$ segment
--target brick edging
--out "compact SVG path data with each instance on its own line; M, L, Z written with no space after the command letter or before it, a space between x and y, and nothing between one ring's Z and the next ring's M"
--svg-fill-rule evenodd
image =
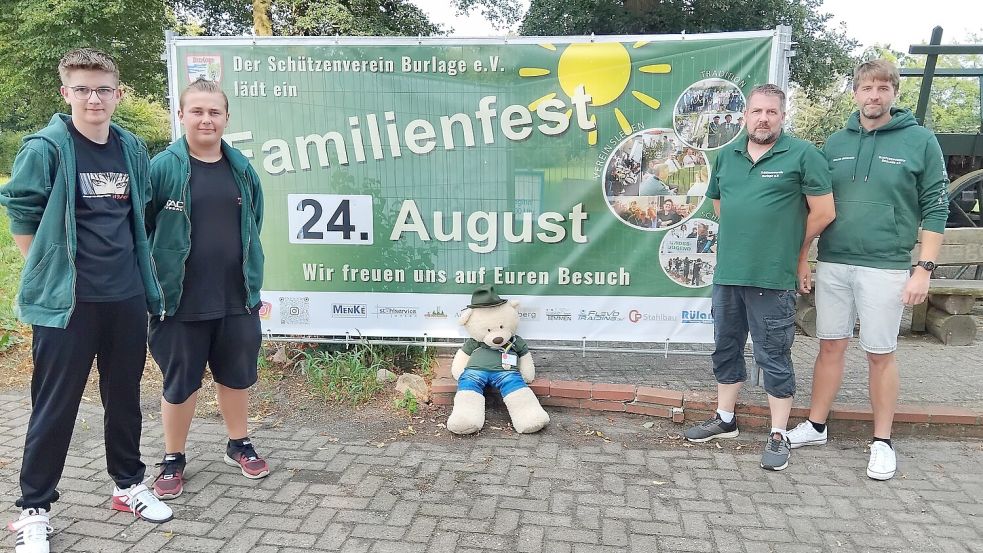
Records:
M623 412L669 419L676 423L692 420L702 420L716 409L716 397L713 393L698 391L682 392L664 388L623 384L598 383L537 378L529 385L544 406L608 412ZM975 428L974 433L983 430L983 413L959 407L934 404L909 404L897 406L895 423L919 425L954 425ZM431 400L436 405L452 405L458 382L450 377L449 360L442 361L431 386ZM739 402L737 410L744 426L768 427L769 408L766 402ZM835 404L829 416L831 420L866 422L874 420L870 405ZM791 419L805 419L810 411L805 407L792 407Z

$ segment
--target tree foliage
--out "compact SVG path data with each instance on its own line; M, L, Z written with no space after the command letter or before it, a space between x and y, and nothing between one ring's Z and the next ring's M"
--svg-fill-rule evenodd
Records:
M338 35L353 36L428 36L443 33L441 27L432 23L422 10L407 0L266 0L246 2L239 0L166 0L180 22L193 21L202 26L206 34L219 35L232 35L247 34L254 30L254 23L265 19L271 23L271 34L289 36ZM253 12L260 9L268 10L265 14Z
M113 117L114 122L145 140L151 156L163 150L170 142L170 121L167 108L159 102L131 93L128 89L117 107Z
M58 62L65 51L84 46L98 48L112 55L118 62L122 79L138 93L155 98L162 98L164 93L164 63L160 60L166 19L164 5L158 0L6 0L0 14L0 103L4 107L0 114L0 128L21 130L36 128L46 122L54 112L66 108L58 92L61 83L57 71Z
M794 134L821 147L831 134L843 128L847 119L856 109L852 96L852 90L846 77L835 80L825 89L808 94L797 86L793 91L791 97L790 123Z
M797 53L791 63L791 78L808 92L822 91L833 75L842 75L854 65L850 53L857 43L848 37L842 29L829 29L828 22L833 17L820 11L822 0L533 0L518 29L521 35L658 34L719 32L769 29L781 25L791 25ZM509 26L517 21L518 0L452 0L458 9L465 12L477 9L500 26Z
M980 80L976 77L933 77L930 97L924 125L938 133L975 133L981 131ZM983 68L983 55L942 55L937 60L937 69L948 68ZM909 107L914 110L917 104L923 78L902 78L898 105ZM900 66L908 68L924 68L927 56L911 56L900 53L898 61ZM971 36L968 42L975 43L983 42L980 36Z
M976 133L981 129L980 83L977 77L934 77L924 126L938 133ZM799 91L794 92L792 98L792 127L797 135L821 145L831 133L843 127L848 116L858 109L853 101L852 84L849 77L843 77L835 80L824 89L811 95L806 95ZM924 68L926 56L912 56L875 45L867 49L860 57L861 61L880 58L892 61L902 68ZM920 92L922 78L902 77L897 106L915 110ZM983 68L983 55L944 55L938 57L937 68ZM981 43L980 36L971 36L967 42Z

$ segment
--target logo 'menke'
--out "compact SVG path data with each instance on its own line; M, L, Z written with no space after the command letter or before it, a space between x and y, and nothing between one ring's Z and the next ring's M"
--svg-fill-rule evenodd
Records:
M332 317L349 318L367 318L367 304L332 304Z

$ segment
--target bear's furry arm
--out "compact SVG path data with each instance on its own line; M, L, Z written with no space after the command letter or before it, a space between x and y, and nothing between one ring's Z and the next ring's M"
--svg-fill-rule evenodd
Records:
M452 377L457 381L463 373L470 359L470 355L459 349L456 353L452 362L451 371Z
M531 382L535 379L535 368L531 353L527 353L518 358L518 368L521 376L527 384Z

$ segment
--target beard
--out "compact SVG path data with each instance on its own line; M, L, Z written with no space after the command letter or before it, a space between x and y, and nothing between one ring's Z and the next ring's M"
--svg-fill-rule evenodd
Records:
M772 131L765 129L756 129L753 131L748 131L748 139L757 144L763 145L772 144L779 138L780 130Z
M878 119L888 112L891 106L886 106L882 104L868 104L863 107L862 112L863 116L868 119Z

